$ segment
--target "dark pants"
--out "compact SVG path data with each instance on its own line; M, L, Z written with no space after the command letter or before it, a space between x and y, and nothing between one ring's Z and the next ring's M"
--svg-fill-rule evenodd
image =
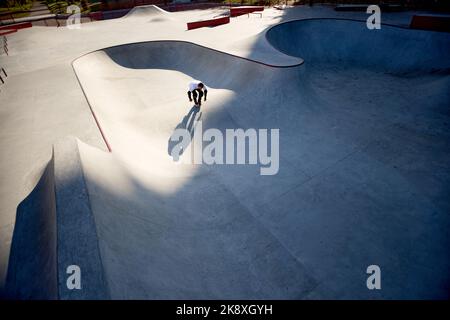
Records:
M192 99L193 96L194 102L196 105L200 105L201 104L201 100L203 96L203 94L202 90L200 90L196 89L191 92L190 90L188 93L189 99Z

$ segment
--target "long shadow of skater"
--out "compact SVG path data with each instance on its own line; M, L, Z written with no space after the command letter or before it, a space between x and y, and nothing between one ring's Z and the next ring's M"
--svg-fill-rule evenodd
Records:
M193 106L189 111L186 116L184 116L182 121L175 127L174 131L168 141L168 154L172 157L174 161L178 161L179 156L181 156L187 148L192 140L194 135L195 123L197 114L200 110L200 108ZM187 141L180 137L180 130L178 129L184 130L189 135L190 139ZM201 113L197 120L198 121L200 119ZM179 149L174 150L175 146Z

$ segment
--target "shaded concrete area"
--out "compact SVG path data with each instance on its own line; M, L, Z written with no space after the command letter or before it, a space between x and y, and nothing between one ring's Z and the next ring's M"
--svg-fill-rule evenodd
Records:
M50 161L37 185L26 199L18 206L10 259L8 277L6 281L8 290L6 298L32 299L57 299L57 259L56 248L57 244L56 225L56 204L54 190L54 162ZM32 276L38 274L42 276Z
M337 299L348 298L375 299L448 298L449 280L448 239L449 143L449 38L448 34L406 30L384 26L379 33L367 30L364 22L328 19L301 21L266 29L278 23L307 15L304 10L254 21L238 19L228 26L179 35L190 13L129 16L121 19L115 31L126 30L127 20L137 26L164 24L168 31L156 39L137 35L119 41L110 34L94 45L92 34L76 53L62 50L58 59L71 61L83 53L91 52L75 60L72 65L86 98L81 118L93 110L113 150L107 154L98 133L88 135L70 148L79 149L79 156L96 230L106 292L98 292L96 297L160 299L238 298ZM276 176L262 176L256 165L203 165L175 164L169 155L170 138L177 127L199 128L200 119L203 129L252 128L280 128L280 170ZM186 97L186 85L192 78L201 79L210 87L209 99L193 119L186 119L192 108ZM372 264L379 264L383 273L383 291L369 291L366 287L366 267ZM22 261L12 254L8 279L21 270L11 266L30 263L24 254ZM75 260L92 257L75 246L66 253ZM92 120L75 122L81 128L67 130L78 132L95 127ZM27 222L18 218L15 233L26 229ZM62 169L71 163L55 156L53 160ZM45 202L44 193L35 190L24 203L31 203L37 192ZM309 17L333 13L320 7ZM248 35L234 37L243 26L251 30ZM25 291L21 298L37 298L42 292L33 294ZM19 241L13 247L14 252L27 244ZM112 20L96 25L114 28ZM74 89L72 102L80 98ZM64 235L70 238L76 229ZM193 153L203 146L195 145ZM212 47L207 41L219 43Z

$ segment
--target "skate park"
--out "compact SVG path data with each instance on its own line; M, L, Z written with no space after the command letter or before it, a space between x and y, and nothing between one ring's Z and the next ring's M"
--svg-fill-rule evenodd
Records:
M136 7L121 18L82 24L80 29L32 26L8 37L9 56L1 55L1 63L8 72L7 81L0 89L2 131L1 192L1 251L2 297L28 299L448 299L449 274L449 169L450 33L409 29L412 12L383 13L381 30L368 30L366 12L338 12L329 6L265 8L261 16L239 16L220 26L187 30L186 23L224 15L228 8L169 12L154 6ZM177 164L170 156L170 139L175 129L200 122L204 129L279 129L279 167L276 174L264 176L256 165L218 165ZM193 113L185 91L190 79L201 79L209 87L208 101ZM383 290L373 292L366 287L367 265L379 265L383 271ZM83 290L70 291L65 287L66 267L74 264L81 267Z

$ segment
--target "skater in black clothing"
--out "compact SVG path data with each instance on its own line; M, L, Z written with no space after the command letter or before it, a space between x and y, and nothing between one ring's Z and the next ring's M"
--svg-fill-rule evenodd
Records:
M188 97L190 102L194 101L196 107L201 107L202 97L204 97L204 101L208 100L207 99L207 93L208 91L206 86L201 82L197 80L195 80L190 83L189 82Z

